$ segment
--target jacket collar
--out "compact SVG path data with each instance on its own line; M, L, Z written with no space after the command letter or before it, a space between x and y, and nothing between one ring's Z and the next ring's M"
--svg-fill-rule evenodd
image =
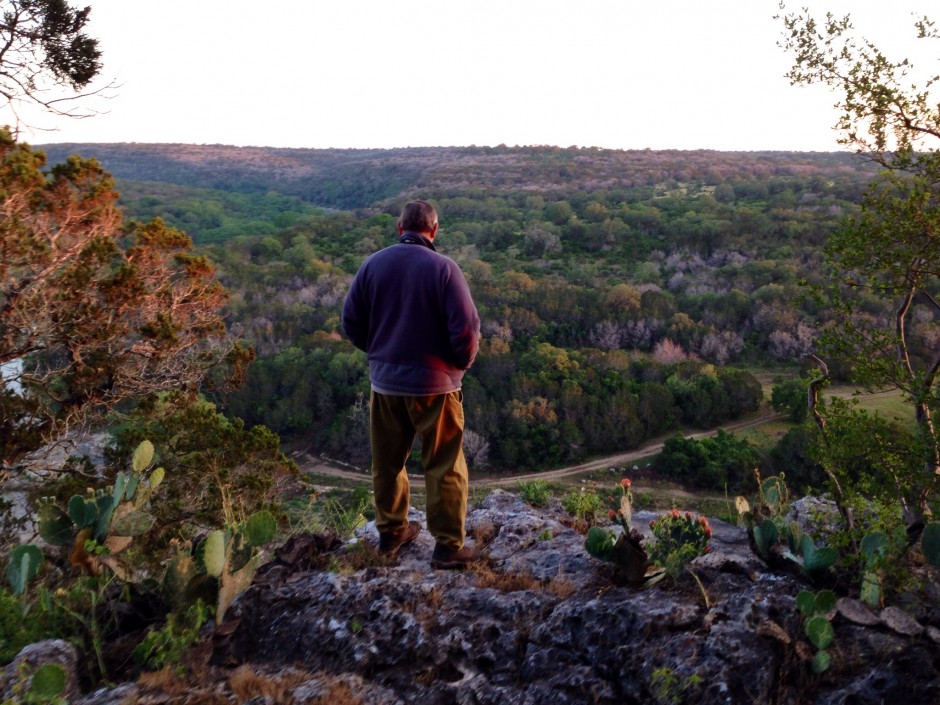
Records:
M432 241L425 236L423 234L411 231L405 231L400 238L399 243L404 244L414 244L426 247L436 252L436 249Z

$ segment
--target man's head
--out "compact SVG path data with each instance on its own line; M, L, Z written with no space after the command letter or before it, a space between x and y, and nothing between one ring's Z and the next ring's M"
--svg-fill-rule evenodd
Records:
M410 231L424 234L433 240L438 228L438 215L433 206L425 201L418 200L407 203L404 207L398 223L399 233Z

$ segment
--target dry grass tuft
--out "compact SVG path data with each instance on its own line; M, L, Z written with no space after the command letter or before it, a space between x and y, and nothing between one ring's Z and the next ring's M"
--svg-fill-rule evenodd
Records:
M178 671L173 667L168 665L157 671L141 673L138 678L138 684L145 688L171 694L176 694L188 692L191 687L187 680L180 677Z
M228 680L229 687L234 695L244 702L255 697L269 697L278 702L283 702L285 694L283 686L274 678L257 672L250 665L242 665L230 674Z
M321 697L308 701L312 705L363 705L362 699L355 693L350 685L344 681L335 681L327 685L329 690Z
M546 581L542 589L547 593L564 600L570 598L577 590L575 583L570 579L559 573L559 575Z
M269 698L279 705L291 705L295 700L289 693L299 685L310 680L312 676L307 672L293 669L271 675L260 672L250 665L246 664L241 666L231 673L228 678L228 685L232 693L242 702L258 697L265 697Z
M476 578L477 587L484 588L490 587L503 592L510 592L539 589L540 582L529 573L500 573L495 571L489 566L483 563L477 563L469 566L468 571L473 573Z
M254 698L261 698L274 705L296 705L298 701L292 693L296 688L317 678L320 682L322 695L303 701L312 705L363 705L363 701L349 682L321 673L316 677L309 672L294 667L273 673L267 673L252 664L245 664L228 673L221 669L216 669L205 679L195 679L192 675L186 676L170 667L154 672L141 674L137 682L147 693L132 702L158 702L162 705L229 705L233 702L247 702Z
M568 516L570 517L564 517L559 520L561 524L573 530L582 535L586 535L593 523L590 523L584 520Z
M425 598L425 603L427 607L436 610L441 604L443 600L443 593L439 586L435 585L428 592Z
M481 521L472 525L472 535L477 546L485 546L491 542L498 534L498 528L489 521Z

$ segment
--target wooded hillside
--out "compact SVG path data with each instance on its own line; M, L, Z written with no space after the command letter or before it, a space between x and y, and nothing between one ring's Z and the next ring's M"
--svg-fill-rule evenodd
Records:
M440 250L462 264L481 312L484 336L482 354L465 383L469 459L479 467L539 468L633 447L645 439L681 426L708 428L758 408L761 388L748 372L727 365L790 365L810 350L815 332L829 320L824 303L800 299L800 280L819 281L822 244L844 216L854 209L874 170L851 155L836 153L752 153L623 151L550 147L436 148L389 150L296 150L179 145L58 145L45 148L53 162L71 151L95 155L117 178L124 206L132 218L162 217L203 243L233 296L228 309L231 329L260 354L242 391L223 401L231 412L333 456L363 463L368 449L365 410L368 386L366 361L338 334L338 314L350 277L366 255L393 242L397 212L407 198L431 198L441 212ZM872 316L888 315L873 304Z

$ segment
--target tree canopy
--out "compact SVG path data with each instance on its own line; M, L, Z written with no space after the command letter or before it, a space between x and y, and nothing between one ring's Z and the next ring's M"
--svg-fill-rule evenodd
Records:
M88 86L101 70L101 53L97 40L84 32L92 8L79 9L70 5L64 0L5 0L0 6L0 94L15 111L17 104L26 102L37 105L50 112L77 117L87 114L76 111L68 101L77 96L68 94L68 90L77 93Z
M794 54L794 65L788 75L795 84L824 84L837 94L841 114L835 126L840 141L879 164L884 169L865 193L859 210L831 237L825 249L825 263L834 284L824 292L828 302L837 312L836 322L822 339L823 352L848 360L860 382L874 389L897 387L904 391L914 407L923 455L921 478L894 478L903 504L929 514L928 502L940 481L940 443L933 417L938 402L937 389L940 362L937 327L940 310L940 148L940 105L933 89L939 77L926 78L922 86L910 85L913 66L908 59L890 60L870 41L857 39L849 16L838 18L829 13L821 23L808 14L787 14L782 17L785 29L783 47ZM940 39L930 19L923 18L913 25L919 40ZM881 300L893 309L893 315L878 315L864 305L865 298Z
M0 440L0 457L9 461L74 425L160 392L195 390L209 371L223 361L244 362L246 356L227 343L221 309L228 297L206 257L192 253L189 237L157 220L123 226L111 177L97 162L73 157L44 174L44 155L0 132Z

